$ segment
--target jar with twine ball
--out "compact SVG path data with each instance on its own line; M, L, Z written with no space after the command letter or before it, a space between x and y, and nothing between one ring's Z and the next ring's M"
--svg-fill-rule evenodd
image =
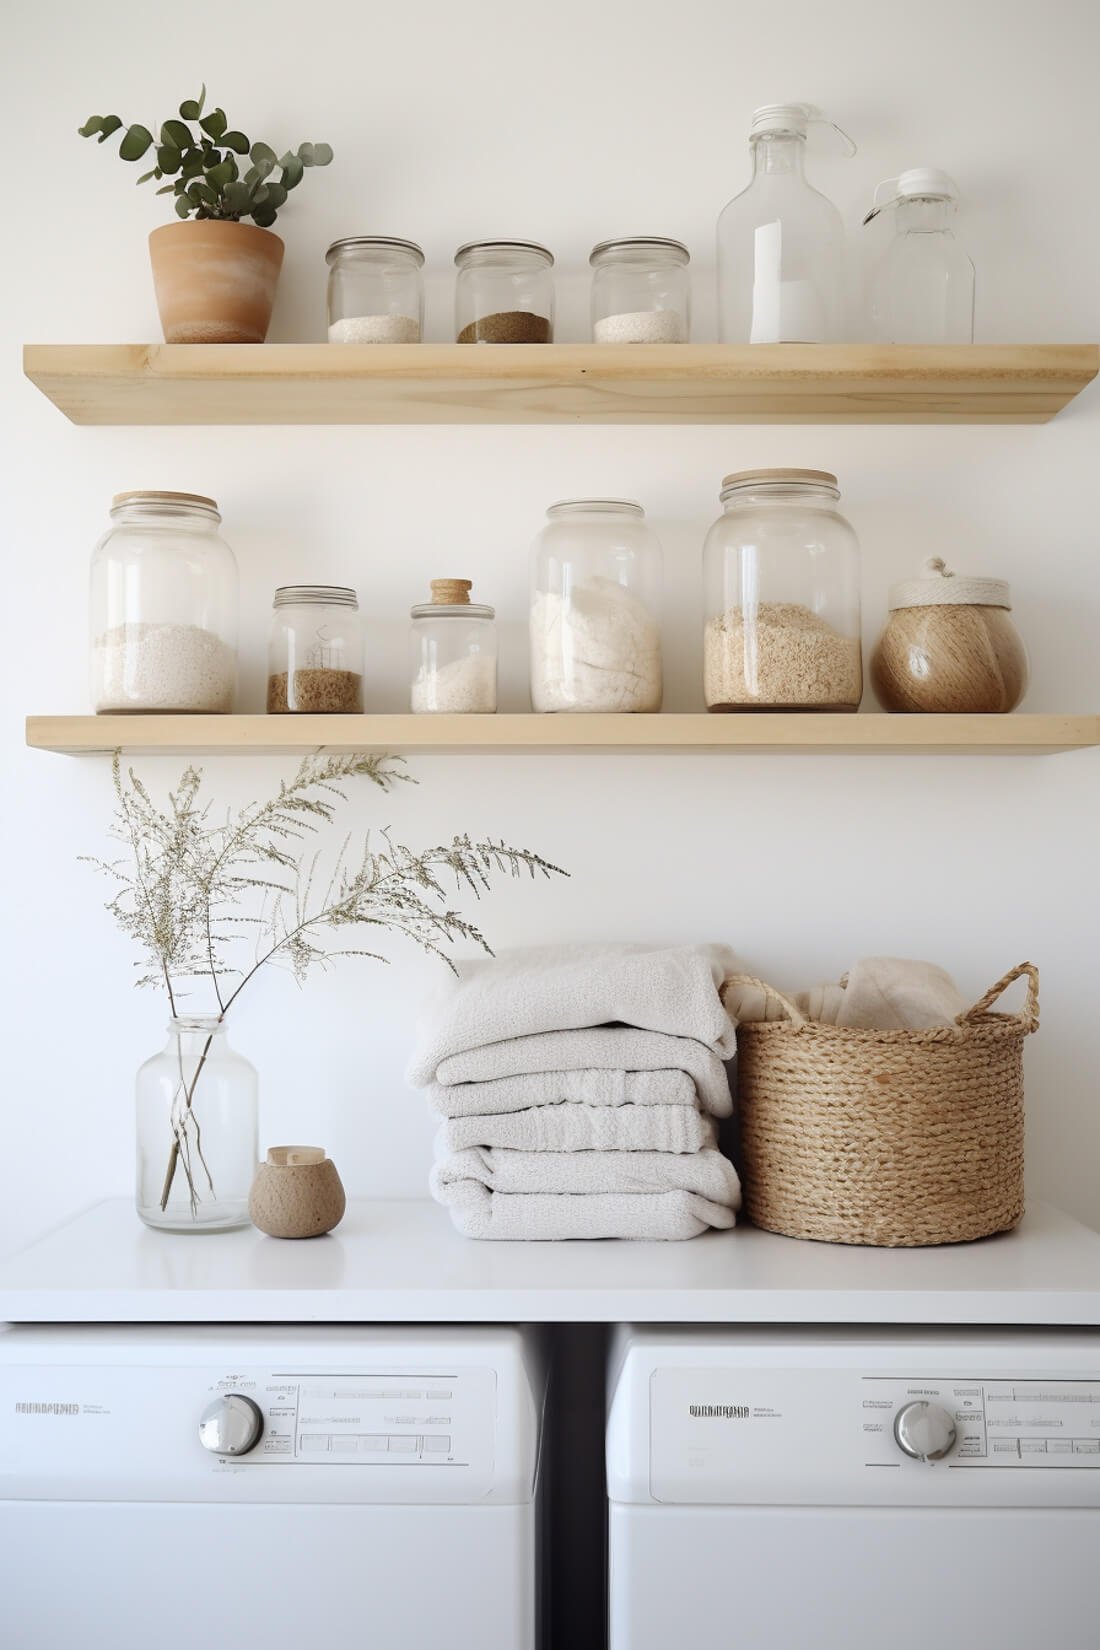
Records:
M925 561L920 577L894 585L889 595L890 616L871 658L871 681L883 708L889 712L967 714L1007 713L1018 707L1028 685L1028 661L1025 648L1011 617L1010 586L1001 579L956 575L939 556Z
M346 1196L337 1170L322 1148L309 1146L283 1146L269 1148L265 1161L257 1168L249 1198L249 1216L256 1227L269 1236L292 1239L310 1238L328 1233L340 1223L346 1209Z

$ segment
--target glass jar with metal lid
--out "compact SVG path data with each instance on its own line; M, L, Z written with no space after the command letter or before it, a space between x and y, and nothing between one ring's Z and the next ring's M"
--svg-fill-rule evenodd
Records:
M411 608L411 710L416 713L489 714L497 710L497 648L494 607L470 602L471 581L462 579L431 580L431 601Z
M690 334L690 258L687 248L675 240L655 236L601 242L592 249L589 262L592 269L591 302L593 337L596 343L686 343Z
M377 344L403 344L420 342L423 328L423 251L411 241L387 237L349 237L333 242L325 255L330 272L328 282L328 338L331 343Z
M289 586L276 589L270 638L267 707L268 714L355 713L362 711L363 638L356 591L344 586Z
M519 241L487 241L467 243L456 251L455 331L458 343L551 343L554 318L553 255L538 243Z
M720 495L724 512L708 533L704 550L705 605L704 686L707 709L714 711L783 710L856 710L862 694L859 548L855 533L836 507L840 495L835 476L826 471L771 468L726 476Z
M533 709L538 712L623 713L659 711L662 697L662 670L659 619L661 608L661 548L640 504L630 500L584 499L558 502L547 510L547 523L533 545L531 563L530 686Z
M221 519L215 500L186 492L136 491L115 495L110 512L112 525L94 549L91 566L90 610L92 703L96 712L224 713L232 711L237 667L238 571L233 552L218 531Z

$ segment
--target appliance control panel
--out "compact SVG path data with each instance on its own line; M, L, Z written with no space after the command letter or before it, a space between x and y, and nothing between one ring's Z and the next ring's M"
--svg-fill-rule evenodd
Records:
M866 1448L866 1465L873 1467L907 1457L917 1461L944 1461L957 1468L1100 1468L1100 1381L864 1377L860 1396L861 1426Z
M212 1381L197 1406L196 1423L200 1443L209 1451L212 1464L240 1466L383 1466L409 1468L428 1466L467 1466L491 1453L496 1378L491 1370L467 1369L452 1373L423 1373L400 1368L371 1372L303 1373L290 1369L229 1371Z

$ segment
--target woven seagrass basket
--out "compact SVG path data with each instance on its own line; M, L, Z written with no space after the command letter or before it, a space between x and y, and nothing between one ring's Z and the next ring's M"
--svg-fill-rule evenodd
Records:
M1038 971L1026 962L1013 969L952 1025L916 1031L851 1029L807 1020L787 998L764 983L741 975L725 984L757 984L785 1013L786 1019L742 1023L738 1029L738 1085L745 1210L755 1225L788 1236L841 1243L895 1247L946 1244L976 1239L1015 1227L1023 1212L1024 1121L1022 1058L1023 1039L1038 1028ZM1025 1007L1019 1015L992 1011L992 1005L1009 985L1024 975L1029 981Z

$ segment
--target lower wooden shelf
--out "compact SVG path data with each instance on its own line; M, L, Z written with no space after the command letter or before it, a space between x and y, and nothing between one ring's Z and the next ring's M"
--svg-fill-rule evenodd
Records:
M757 753L978 754L1039 755L1100 745L1100 715L1039 714L894 716L878 713L851 714L757 713L720 715L667 713L651 715L561 715L503 714L492 716L385 714L349 715L176 715L34 716L27 718L26 737L29 747L68 754L100 754L119 749L136 754L302 754L318 748L416 753Z

